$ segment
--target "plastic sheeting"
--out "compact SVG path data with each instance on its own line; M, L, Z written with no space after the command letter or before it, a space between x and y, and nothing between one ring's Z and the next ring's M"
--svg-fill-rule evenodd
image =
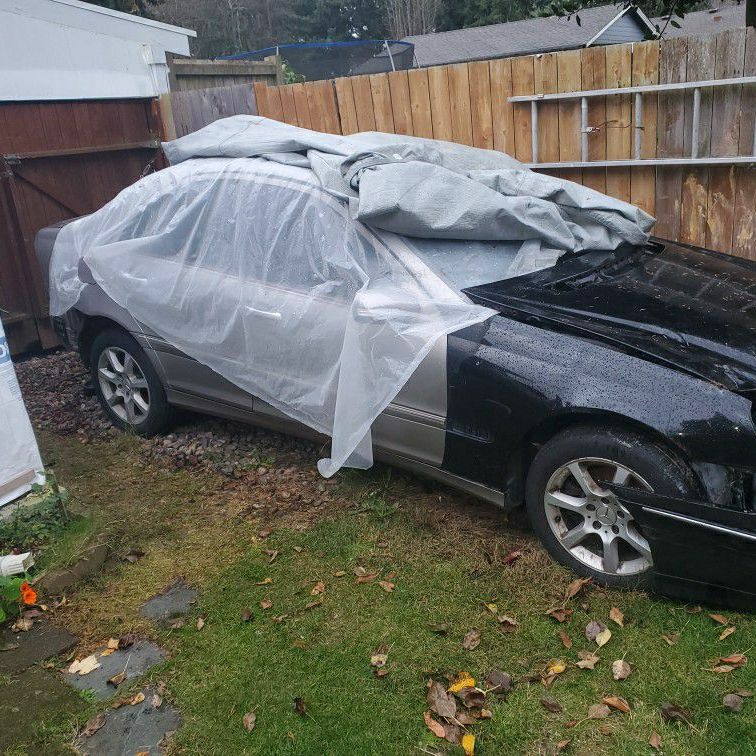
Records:
M471 303L459 290L467 285L506 278L553 264L562 253L586 249L611 249L623 242L643 243L653 220L637 208L573 183L533 173L506 155L452 144L376 133L341 137L305 130L257 117L233 116L163 146L173 167L141 179L96 213L65 226L57 237L50 269L51 313L59 316L75 305L83 286L78 267L85 264L100 287L118 304L182 351L293 418L332 437L331 458L318 462L321 473L329 477L343 465L368 468L372 463L370 425L398 392L439 337L492 316L492 311Z

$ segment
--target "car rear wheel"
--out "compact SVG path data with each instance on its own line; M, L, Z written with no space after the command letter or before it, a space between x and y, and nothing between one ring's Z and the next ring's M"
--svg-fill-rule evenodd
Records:
M149 436L162 431L168 424L171 418L171 409L167 402L161 381L144 351L132 337L123 331L114 328L102 332L94 339L90 354L90 369L96 393L104 410L113 424L122 429L131 429L140 435Z
M541 448L530 467L526 485L527 509L531 525L553 558L581 575L593 578L596 583L612 587L639 588L648 587L652 573L653 561L648 541L629 513L606 486L606 482L679 497L692 496L695 490L695 481L690 470L668 450L635 431L581 427L560 433Z

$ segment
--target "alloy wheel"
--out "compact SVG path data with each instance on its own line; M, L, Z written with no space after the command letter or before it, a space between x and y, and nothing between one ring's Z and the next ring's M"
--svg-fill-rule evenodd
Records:
M605 481L651 492L651 487L639 474L627 467L611 460L587 457L574 460L558 468L549 479L544 493L544 504L547 520L560 545L575 559L594 570L612 575L623 576L639 575L653 566L649 544L626 509L621 505L613 493L600 484Z
M134 357L121 347L108 347L101 352L98 361L98 379L102 394L109 407L121 420L131 425L137 425L145 420L150 411L150 394L148 384L142 369Z

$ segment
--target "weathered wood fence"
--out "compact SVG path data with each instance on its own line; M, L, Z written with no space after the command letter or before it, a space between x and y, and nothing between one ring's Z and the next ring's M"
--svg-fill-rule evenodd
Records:
M756 75L756 30L743 28L705 37L694 37L576 50L273 87L255 84L258 113L269 117L316 130L344 134L372 130L436 138L507 152L523 162L531 162L531 104L506 102L510 96L719 79ZM756 260L756 167L743 165L588 168L550 172L641 206L657 217L655 234ZM756 112L756 86L701 89L698 156L752 155ZM643 94L641 158L691 156L692 93ZM616 160L633 158L634 98L628 94L589 99L589 160ZM540 103L537 125L540 162L581 160L580 101Z

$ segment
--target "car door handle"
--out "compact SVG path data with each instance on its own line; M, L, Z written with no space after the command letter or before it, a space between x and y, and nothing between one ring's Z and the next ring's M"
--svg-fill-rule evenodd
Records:
M249 306L245 306L245 309L252 314L265 318L273 320L281 320L282 316L280 312L268 311L262 310Z

